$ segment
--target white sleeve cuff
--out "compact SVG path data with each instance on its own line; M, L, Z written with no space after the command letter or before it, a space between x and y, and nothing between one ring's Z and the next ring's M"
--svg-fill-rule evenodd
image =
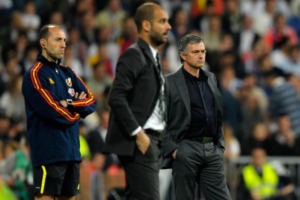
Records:
M133 131L130 135L133 136L137 135L138 133L139 132L143 129L139 126L138 128Z

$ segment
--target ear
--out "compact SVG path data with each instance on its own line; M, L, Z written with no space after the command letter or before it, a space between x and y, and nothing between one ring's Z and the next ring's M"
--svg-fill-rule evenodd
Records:
M185 61L186 59L186 54L185 54L182 52L180 52L179 55L181 59Z
M46 40L44 39L40 39L40 44L43 49L46 47Z
M142 22L142 27L145 32L150 32L151 28L151 23L149 21L145 20Z

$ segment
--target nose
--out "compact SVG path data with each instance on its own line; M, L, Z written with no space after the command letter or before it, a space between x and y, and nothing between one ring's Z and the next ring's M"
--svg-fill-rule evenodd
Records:
M62 47L65 48L66 48L66 42L62 42Z
M168 29L169 31L172 27L168 21L167 25L168 23Z

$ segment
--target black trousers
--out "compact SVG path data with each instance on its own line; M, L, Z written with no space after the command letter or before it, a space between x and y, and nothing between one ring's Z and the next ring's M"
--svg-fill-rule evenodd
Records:
M177 150L177 154L173 166L173 175L175 190L175 196L176 200L195 200L195 191L197 184L200 187L206 200L231 200L231 196L227 187L224 172L223 154L222 150L218 147L212 142L208 143L203 143L199 141L184 139L179 145Z
M119 159L125 171L127 184L125 195L127 200L160 200L159 191L159 179L160 159L159 161L160 154L159 141L158 137L150 134L147 135L150 137L151 143L144 156L137 147L133 156L119 156Z

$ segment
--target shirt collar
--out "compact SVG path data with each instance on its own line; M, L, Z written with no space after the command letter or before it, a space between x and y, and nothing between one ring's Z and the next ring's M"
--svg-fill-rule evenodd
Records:
M153 57L156 62L156 56L158 52L159 51L150 45L149 46L149 47L153 56Z
M207 76L201 68L200 71L200 77L198 77L194 76L185 70L184 67L182 67L183 73L185 77L186 78L198 80L207 80L208 77Z
M43 63L47 63L49 65L56 65L54 66L59 65L60 65L61 61L61 60L56 61L58 62L53 62L48 60L41 54L40 53L37 57L37 61L39 61Z

